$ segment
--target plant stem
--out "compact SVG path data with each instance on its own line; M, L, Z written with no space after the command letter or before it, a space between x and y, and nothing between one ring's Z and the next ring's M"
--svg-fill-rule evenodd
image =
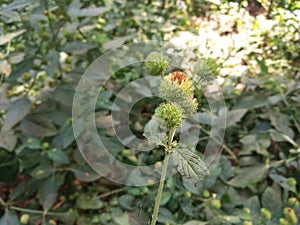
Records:
M168 166L170 155L171 157L172 151L172 146L173 138L175 134L176 130L176 128L171 128L168 135L168 148L166 149L166 153L165 158L163 164L160 182L157 195L156 198L153 215L152 218L151 225L156 225L156 221L157 221L160 204L160 203L162 196L164 185L165 180Z
M159 186L158 191L156 198L152 220L151 225L155 225L158 217L159 208L164 186L164 182L166 175L168 164L169 159L171 155L170 151L169 153L168 151L165 156L164 162L163 165L161 177Z

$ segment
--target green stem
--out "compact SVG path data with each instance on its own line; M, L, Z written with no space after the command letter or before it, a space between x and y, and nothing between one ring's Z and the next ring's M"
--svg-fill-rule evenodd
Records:
M164 182L166 175L168 164L169 159L171 155L170 151L169 153L167 152L165 156L164 162L163 165L161 177L159 186L158 191L156 198L154 209L151 225L155 225L158 217L159 208L164 186Z
M156 225L156 223L158 216L159 209L163 191L165 181L166 177L167 170L170 157L172 153L172 144L173 140L176 130L176 128L172 128L169 132L168 137L168 148L166 149L166 153L165 158L163 164L160 182L157 195L156 198L153 215L152 218L151 225Z
M9 206L9 208L14 210L26 213L34 214L38 214L46 216L46 215L53 216L65 215L65 213L63 212L51 212L38 210L30 209L22 208L14 206Z

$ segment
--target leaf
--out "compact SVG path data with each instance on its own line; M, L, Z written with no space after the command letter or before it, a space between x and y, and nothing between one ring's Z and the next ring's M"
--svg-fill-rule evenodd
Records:
M165 143L166 143L167 137L166 132L161 132L159 123L157 119L153 117L146 125L144 131L143 136L146 138L152 143L156 145L160 145L166 147L167 147Z
M35 2L35 0L17 0L9 4L0 11L9 11L23 8L27 6L28 5L33 4L31 3Z
M47 118L30 117L25 119L21 122L21 129L23 133L29 135L27 136L40 137L46 137L55 135L57 132L55 127L51 121Z
M31 102L28 98L24 97L24 98L19 99L14 102L9 106L3 126L2 130L8 130L10 129L24 118L30 111L31 106Z
M75 139L73 132L72 124L71 124L70 120L67 120L64 125L60 128L57 136L53 139L52 144L55 148L62 149L64 149L68 147Z
M258 218L259 217L261 212L260 211L261 208L260 203L258 196L253 196L251 197L245 201L244 202L243 204L245 208L249 208L251 212L251 214L254 218Z
M101 176L98 174L93 170L89 167L85 166L86 167L81 167L74 169L72 168L71 170L74 174L77 179L81 181L90 182L92 182L99 179Z
M267 209L274 215L280 214L282 210L282 202L280 190L279 188L275 189L271 187L267 187L263 193L262 198L262 207L266 208Z
M250 185L256 184L256 183L261 181L266 178L268 169L266 165L264 164L258 164L254 166L245 167L241 168L237 171L238 174L232 179L227 183L235 187L244 188Z
M187 149L183 148L177 148L179 149L175 149L173 153L174 161L178 168L178 170L184 178L189 179L190 179L195 183L196 183L200 180L209 175L209 171L204 163L201 158L191 151Z
M269 176L272 180L283 188L289 191L296 193L296 185L290 185L287 178L284 177L280 175L276 174L270 174Z
M13 69L12 73L7 77L6 81L9 82L17 80L23 73L27 72L31 69L33 64L33 60L29 58L24 60L16 66L17 67Z
M229 127L234 125L241 120L248 110L249 109L236 109L232 110L228 112L227 113L226 127Z
M20 35L26 31L25 29L21 30L15 32L0 36L0 45L3 45L9 42L14 38Z
M67 53L76 54L85 54L87 51L96 47L96 45L89 43L85 43L77 41L73 41L75 42L69 42L63 46L61 50L67 52Z
M114 222L118 225L131 225L129 219L129 217L127 213L122 214L121 216L117 216L113 217Z
M109 8L107 7L93 7L81 9L82 3L76 1L76 2L71 3L69 6L67 13L70 17L84 17L97 16L104 13L105 12L109 10Z
M100 200L101 199L97 197L93 197L86 195L88 194L83 194L79 196L76 201L76 204L78 208L86 210L91 209L99 209L104 207L104 203Z
M61 150L56 149L52 149L52 150L47 152L48 157L54 161L55 162L62 164L69 164L70 162L69 158L66 153Z
M183 224L184 225L206 225L209 223L207 222L193 220L191 221L189 221Z
M14 133L14 132L10 130L11 131L0 131L0 147L1 147L9 151L10 152L12 152L13 151L15 147L17 142L17 138Z
M0 221L0 225L20 225L19 221L17 216L13 211L6 209L4 214Z
M56 175L53 174L52 176L44 180L43 179L39 185L38 193L37 195L40 203L43 207L44 210L50 210L53 205L55 201L57 195L57 191L60 186L64 183L64 174L60 174Z
M125 43L125 41L129 40L131 37L129 34L128 36L116 38L108 42L105 42L102 47L105 50L107 50L119 47L120 46Z
M286 135L292 139L293 139L294 135L294 134L293 130L288 126L290 126L290 122L288 116L288 115L281 113L272 111L269 113L270 121L271 119L271 124L280 132Z
M175 217L172 213L172 212L165 208L161 207L159 210L159 212L157 221L161 223L170 223L175 224Z
M121 207L127 210L133 210L134 208L134 203L135 197L132 195L127 194L125 195L120 197L118 201Z

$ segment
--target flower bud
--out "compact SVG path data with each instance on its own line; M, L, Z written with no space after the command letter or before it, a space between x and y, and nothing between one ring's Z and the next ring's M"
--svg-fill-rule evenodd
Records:
M167 57L162 54L158 52L151 52L146 59L145 64L145 68L147 72L151 75L163 75L166 70L168 67L168 57Z
M155 115L159 120L162 126L168 129L175 128L181 126L183 119L183 115L182 111L180 107L174 104L170 103L162 103L157 107L155 111Z
M272 217L272 215L270 211L265 208L261 208L261 213L264 218L268 220L270 220Z
M250 221L245 221L244 220L243 225L252 225L254 224Z
M193 73L194 73L196 77L195 80L198 82L205 82L213 80L217 75L218 73L217 69L218 67L214 59L210 58L204 58L202 59L196 63L193 69Z
M298 207L299 205L299 200L298 202L297 198L293 197L291 198L289 198L288 201L288 205L291 207Z
M293 225L296 225L298 223L298 219L296 215L294 210L291 208L288 207L284 209L284 214L289 222L290 223Z
M221 204L220 200L216 199L214 199L211 201L211 205L215 208L220 209L221 208Z
M23 214L20 219L21 224L28 224L30 217L28 214Z
M198 105L197 100L193 97L194 88L192 83L189 79L187 75L181 72L174 72L172 73L171 73L162 80L161 84L159 89L160 97L167 100L167 101L175 103L179 105L182 109L185 116L188 116L194 113L197 109Z

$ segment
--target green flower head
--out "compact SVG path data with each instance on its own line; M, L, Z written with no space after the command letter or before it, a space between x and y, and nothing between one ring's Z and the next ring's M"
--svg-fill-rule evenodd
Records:
M204 58L202 59L196 63L193 69L193 73L195 74L196 78L195 80L198 82L205 82L213 80L217 76L218 72L218 66L214 59L210 58Z
M168 59L168 57L158 52L151 52L146 59L145 64L145 68L147 72L151 75L155 76L156 75L163 75L166 70L167 69L169 64Z
M198 106L197 100L194 97L194 87L191 81L185 73L179 72L175 72L171 73L165 77L162 81L159 89L160 97L167 100L167 101L178 104L181 107L183 111L184 115L188 116L192 114L197 110Z
M155 115L158 119L162 126L168 129L175 128L181 126L183 119L183 113L181 107L177 106L176 104L170 103L162 103L156 108L154 116Z

